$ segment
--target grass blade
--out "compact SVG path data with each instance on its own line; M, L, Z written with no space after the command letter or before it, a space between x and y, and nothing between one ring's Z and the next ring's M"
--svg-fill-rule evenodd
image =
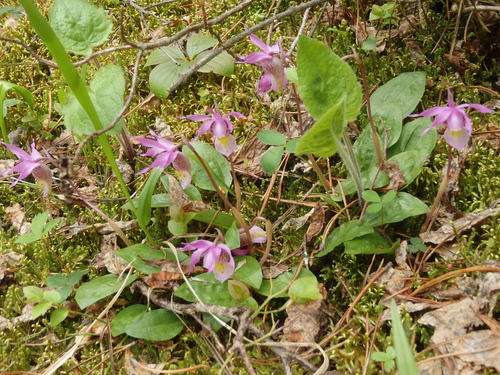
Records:
M391 302L391 310L392 332L393 341L396 354L396 361L399 374L404 375L420 375L419 371L417 367L413 351L410 346L400 317L399 311L393 299Z

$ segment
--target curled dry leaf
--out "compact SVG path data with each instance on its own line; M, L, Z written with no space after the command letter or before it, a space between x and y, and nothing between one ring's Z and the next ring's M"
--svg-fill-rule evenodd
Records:
M470 213L459 219L449 224L444 225L436 231L421 233L420 236L423 242L437 244L453 240L455 236L493 216L500 212L500 207L495 208L490 208L478 213Z
M164 368L164 364L151 364L143 363L139 361L134 358L132 353L127 349L125 353L124 364L124 369L128 375L155 375L159 373Z
M25 214L21 207L19 203L16 203L12 206L8 207L5 209L8 219L15 231L21 234L25 234L31 230L31 224L26 222L25 221Z
M104 235L108 235L114 233L113 228L107 223L103 223L95 224L91 225L82 223L75 223L75 224L68 226L63 229L63 236L68 239L73 237L78 234L88 230L96 230L100 234ZM122 231L126 231L134 229L137 227L137 220L131 220L129 221L116 221L115 223Z
M0 286L2 282L6 277L7 276L11 276L11 275L13 271L11 268L18 264L21 259L21 255L15 252L8 252L10 253L1 254L0 257Z
M128 265L128 263L121 258L116 254L116 250L120 248L117 242L117 235L114 233L103 235L101 241L100 252L91 262L91 266L98 268L106 268L109 273L114 274L121 274L125 270Z
M320 233L324 224L325 218L325 212L322 205L319 202L313 210L311 217L311 221L307 230L305 237L306 242L309 242L315 236Z

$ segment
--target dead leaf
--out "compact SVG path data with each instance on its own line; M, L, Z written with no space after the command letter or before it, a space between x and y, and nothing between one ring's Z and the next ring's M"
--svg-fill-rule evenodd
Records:
M128 262L125 261L116 254L116 250L120 248L117 242L117 237L116 233L111 233L103 236L101 240L100 253L95 256L91 261L92 266L98 269L105 267L109 273L118 275L122 273L128 266Z
M324 224L325 218L325 212L322 205L319 202L313 210L311 217L311 222L307 230L305 237L306 242L308 242L315 236L320 232Z
M0 160L0 174L4 173L8 171L14 167L16 162L14 161L16 160L8 159L6 160Z
M31 224L26 222L25 221L25 214L21 207L19 203L15 203L14 205L6 208L5 210L7 217L15 231L19 233L19 234L23 234L28 233L31 229Z
M444 225L436 231L421 233L420 236L423 242L437 244L444 242L453 240L457 234L459 234L465 231L500 212L500 207L495 208L490 208L478 213L470 213L459 219L449 224Z
M134 177L135 173L133 169L128 163L123 160L119 159L116 160L119 169L125 182L126 183L130 183Z
M21 255L15 252L8 252L10 253L0 254L0 284L2 281L6 276L6 274L10 274L14 271L9 269L18 264L21 259Z
M282 341L289 342L312 343L316 342L316 337L325 321L324 312L322 311L323 299L318 299L305 303L298 303L292 302L286 309L288 317L285 321L283 331L284 333ZM326 293L324 286L320 284L320 290L323 297Z
M478 328L486 325L491 328L491 316L497 301L498 293L500 289L500 275L496 272L485 272L476 279L469 277L463 277L457 280L457 286L467 292L468 296L459 301L445 305L436 310L427 313L418 320L420 324L430 325L434 327L434 333L431 339L431 344L435 345L437 354L458 353L453 356L442 358L447 367L451 368L454 374L482 374L483 367L491 367L500 372L500 337L496 328L492 330ZM499 262L492 262L493 265Z
M399 165L395 163L390 163L386 161L383 167L384 170L387 174L389 178L389 185L386 187L389 189L398 191L400 188L406 184L406 181L403 174L400 169Z
M88 230L96 230L100 234L104 235L108 235L114 233L113 228L107 223L103 223L95 224L91 225L82 223L77 223L63 228L63 236L68 239L73 237L78 234ZM126 231L134 229L137 227L137 220L131 220L129 221L116 221L115 223L121 230Z
M274 278L287 271L291 268L287 266L282 264L275 264L267 267L266 266L262 267L263 278L266 279L270 279Z
M168 175L169 187L169 199L173 206L182 208L184 212L199 212L212 209L211 206L201 201L192 201L187 195L182 188L179 182L176 178L171 175Z
M164 368L164 364L149 364L140 362L134 358L132 353L128 350L126 350L125 355L124 362L124 366L125 370L128 375L156 375Z
M290 229L297 230L298 230L304 226L313 214L316 208L312 208L309 212L302 216L294 218L289 219L282 227L282 231Z

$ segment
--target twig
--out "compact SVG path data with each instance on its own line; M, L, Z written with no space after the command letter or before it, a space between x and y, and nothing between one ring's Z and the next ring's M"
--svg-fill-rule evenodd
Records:
M496 5L475 5L464 8L461 13L465 13L477 11L489 11L500 12L500 6Z
M146 10L151 8L163 5L177 1L178 0L165 0L152 4L143 7L146 9Z
M124 0L126 3L132 7L137 10L141 13L152 17L157 19L165 23L165 24L169 24L172 22L170 21L158 16L145 8L138 5L132 0Z

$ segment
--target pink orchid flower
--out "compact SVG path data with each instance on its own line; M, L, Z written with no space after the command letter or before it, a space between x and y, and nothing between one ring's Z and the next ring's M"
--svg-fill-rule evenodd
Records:
M50 169L43 160L47 160L36 150L34 141L31 145L31 155L15 145L0 142L19 159L19 162L11 169L2 173L3 175L11 173L15 173L19 172L19 175L11 186L15 186L20 181L25 179L32 174L36 180L40 181L44 186L43 195L47 196L51 186L52 178L52 173Z
M272 91L280 92L288 83L285 73L284 62L285 59L284 54L281 48L281 41L279 41L275 44L270 46L266 44L259 38L255 35L251 33L250 38L253 44L260 48L263 52L254 52L243 58L242 62L259 66L264 70L265 74L260 78L258 86L258 91L260 94Z
M142 174L152 169L157 167L165 169L171 164L174 166L180 177L182 187L185 188L191 183L191 166L188 158L178 150L179 145L166 140L152 131L149 133L157 140L141 137L133 137L137 142L150 149L140 155L142 156L155 157L155 160L147 167L138 172L138 174Z
M194 251L189 265L189 269L192 269L200 260L203 255L203 267L209 272L213 272L215 277L221 282L226 281L233 273L235 268L235 264L233 256L228 246L224 244L205 240L199 240L188 243L184 243L185 246L178 249L182 251Z
M195 121L203 121L203 124L199 127L197 138L208 132L212 134L215 138L214 144L217 151L223 155L228 156L235 151L237 146L235 138L231 134L233 130L233 125L229 117L230 116L241 118L245 118L245 116L239 112L230 112L225 114L209 109L208 111L211 115L193 115L183 116L179 117Z
M446 126L446 130L444 134L445 139L448 144L458 150L462 149L467 145L472 133L472 123L468 115L463 108L469 107L483 113L492 113L494 111L482 105L466 103L457 106L454 101L453 96L450 90L448 90L447 107L439 106L434 107L417 114L413 114L408 117L432 116L436 116L431 126L423 131L422 135L434 128L444 124Z
M265 230L256 225L255 225L249 228L249 230L250 238L253 244L261 244L266 242L267 240L267 235ZM242 247L248 245L248 242L246 234L243 228L239 228L240 236L240 243Z

